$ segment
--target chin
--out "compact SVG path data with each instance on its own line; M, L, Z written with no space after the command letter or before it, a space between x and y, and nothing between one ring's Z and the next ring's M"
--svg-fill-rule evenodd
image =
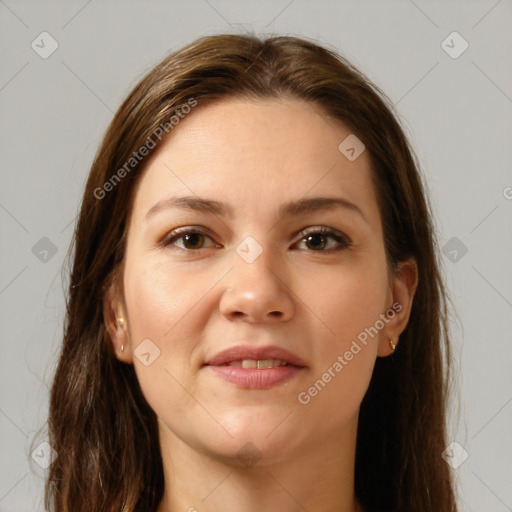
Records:
M301 441L307 441L302 438L305 432L304 425L299 429L297 425L293 425L287 421L292 419L293 413L289 418L285 419L290 410L284 414L282 408L280 414L268 414L264 417L259 414L243 413L239 411L229 419L225 417L221 422L232 437L227 434L221 438L215 437L209 440L208 450L215 456L221 459L226 463L241 466L252 467L255 463L259 465L268 464L285 460L298 451Z
M218 414L214 415L235 440L242 440L247 438L256 439L269 439L279 432L276 427L279 425L279 430L286 431L291 425L287 419L292 419L293 414L288 418L286 417L293 411L293 407L278 406L270 406L267 404L262 404L252 405L237 405Z
M222 443L214 442L206 448L212 458L216 459L229 466L240 468L252 469L283 461L289 458L294 453L294 449L283 441L275 442L271 442L262 435L260 439L249 435L246 437L241 437Z

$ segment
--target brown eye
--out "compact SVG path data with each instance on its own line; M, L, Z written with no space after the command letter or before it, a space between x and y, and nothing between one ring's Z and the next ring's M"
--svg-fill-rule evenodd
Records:
M350 247L351 243L345 235L331 228L322 227L307 231L309 232L304 231L300 234L301 238L300 242L304 242L308 248L314 252L326 252L342 250ZM335 241L334 247L329 243L329 239Z
M186 249L196 249L200 248L204 242L204 235L200 233L190 233L182 236L178 238L183 240Z
M308 247L315 249L315 250L320 249L324 249L328 242L327 241L327 236L323 235L317 233L315 234L311 234L307 235L304 239L305 240Z
M196 228L192 229L188 227L183 229L175 230L169 234L169 236L164 239L161 244L162 246L167 247L173 246L186 251L193 251L205 248L204 244L207 239L212 240L202 229ZM217 244L213 244L211 246L221 247ZM177 244L178 241L182 241L180 245Z

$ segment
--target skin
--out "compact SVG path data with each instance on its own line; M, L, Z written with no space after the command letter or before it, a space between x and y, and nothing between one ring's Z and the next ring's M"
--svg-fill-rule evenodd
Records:
M324 512L361 510L354 494L354 459L359 408L370 381L376 358L392 354L389 339L397 340L407 323L417 282L415 261L405 262L396 276L389 273L385 256L381 220L371 179L370 160L366 150L352 163L337 148L351 132L344 124L328 120L317 106L296 99L258 100L231 99L198 107L176 127L162 146L153 154L138 185L130 217L126 252L120 280L105 295L104 312L116 355L122 362L133 364L144 395L158 417L166 490L157 512L192 511L257 511L266 510ZM219 351L242 342L259 346L276 344L302 357L308 367L292 380L264 390L246 390L224 381L201 365ZM299 402L298 394L308 390L365 329L374 324L396 301L403 307L368 342L307 405ZM162 210L145 220L146 212L163 198L190 195L226 202L233 207L232 217L175 209ZM308 196L340 196L358 205L364 215L342 208L280 218L279 205ZM209 235L187 242L182 238L163 248L158 242L177 227L204 226ZM308 242L299 232L324 226L333 228L349 238L352 246L345 248L329 236ZM249 235L262 247L262 253L250 264L236 253L237 246ZM133 352L148 337L161 354L146 367ZM249 441L260 458L254 465L245 464L236 454ZM115 317L125 320L115 325Z

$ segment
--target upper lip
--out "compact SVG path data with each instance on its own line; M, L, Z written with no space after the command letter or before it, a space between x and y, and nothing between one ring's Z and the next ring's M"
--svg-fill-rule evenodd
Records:
M205 362L205 365L217 366L234 361L253 359L251 360L280 359L285 361L291 365L302 367L306 366L303 360L286 349L276 346L270 346L258 347L246 345L237 345L224 350L218 353L212 358Z

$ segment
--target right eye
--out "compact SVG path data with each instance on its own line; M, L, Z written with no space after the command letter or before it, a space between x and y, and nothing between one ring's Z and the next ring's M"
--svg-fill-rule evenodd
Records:
M205 230L199 227L183 227L175 230L169 233L161 242L161 246L168 247L173 245L179 249L186 251L195 251L204 248L204 243L205 239L213 240L207 234ZM179 240L183 240L183 246L175 245ZM215 243L209 247L221 247L220 245Z

